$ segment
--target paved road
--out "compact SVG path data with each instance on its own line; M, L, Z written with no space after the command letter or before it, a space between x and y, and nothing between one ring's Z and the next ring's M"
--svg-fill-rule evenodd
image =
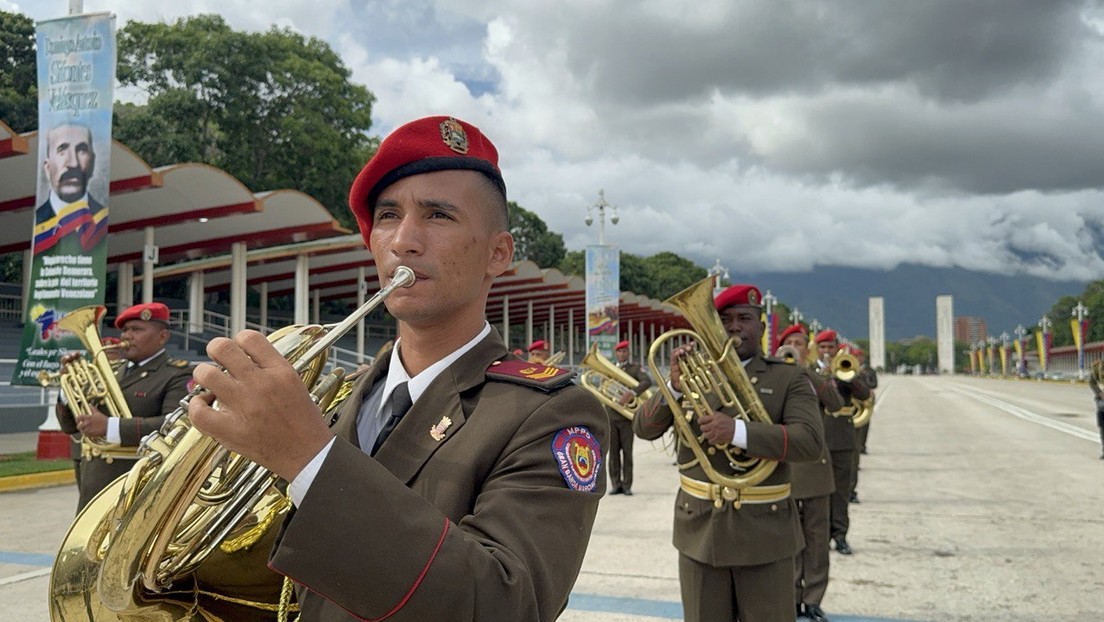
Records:
M1074 621L1098 619L1104 582L1104 467L1088 389L1083 385L936 377L884 376L859 484L861 503L852 509L851 558L832 554L832 579L824 605L834 622L903 621ZM675 553L670 543L671 511L676 480L670 457L648 442L638 442L636 496L603 499L584 567L562 622L652 622L681 619ZM0 621L46 622L47 568L76 504L75 489L69 487L0 494Z

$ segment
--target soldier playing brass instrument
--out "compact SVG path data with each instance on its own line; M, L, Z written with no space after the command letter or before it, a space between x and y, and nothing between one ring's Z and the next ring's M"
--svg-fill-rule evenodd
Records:
M752 285L733 285L713 301L726 337L738 337L736 365L747 377L735 379L738 387L746 383L753 395L743 395L743 406L729 406L692 418L691 431L710 449L730 447L736 451L709 451L698 454L685 440L679 444L680 488L676 498L673 537L679 553L679 570L684 616L687 622L753 622L794 619L794 556L804 545L797 521L797 508L791 496L789 462L815 460L822 454L823 440L816 397L804 372L780 360L763 356L759 349L764 326L760 318L761 291ZM648 441L658 438L673 425L679 426L663 392L654 395L633 418L634 433ZM732 480L741 470L730 461L750 458L776 462L763 481L741 488L718 484L711 479ZM678 346L671 355L670 392L675 399L684 400L689 381L680 368L682 359L696 356L697 345ZM733 417L741 410L764 410L769 422ZM698 455L705 456L709 464L702 464ZM701 335L702 342L710 341L709 336Z
M1102 448L1100 459L1104 461L1104 388L1101 387L1104 382L1104 360L1093 361L1089 382L1090 387L1093 393L1094 402L1096 409L1096 420L1100 433Z
M606 407L606 412L610 422L610 431L609 476L611 487L610 494L619 494L632 495L633 471L633 433L631 420ZM616 344L614 352L618 368L639 382L632 391L626 391L620 398L620 404L625 405L632 401L633 397L643 394L653 385L649 376L640 365L630 361L630 341L624 340Z

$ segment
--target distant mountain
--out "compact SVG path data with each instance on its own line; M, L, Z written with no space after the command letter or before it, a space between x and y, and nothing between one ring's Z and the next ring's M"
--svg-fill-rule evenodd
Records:
M874 296L884 297L886 339L891 342L920 335L935 337L935 298L939 295L953 295L955 316L977 316L985 319L989 333L1012 332L1019 323L1030 329L1062 296L1082 294L1088 283L1079 281L1054 281L1032 276L1006 276L954 268L933 268L907 263L890 271L852 268L820 267L810 272L798 273L767 272L752 274L732 274L732 282L751 282L775 295L782 303L800 310L806 323L813 318L853 339L868 338L868 298Z

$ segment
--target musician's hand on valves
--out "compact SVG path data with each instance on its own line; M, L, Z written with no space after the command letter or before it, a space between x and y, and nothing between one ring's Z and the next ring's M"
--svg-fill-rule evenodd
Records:
M731 417L722 413L714 411L712 414L703 415L699 417L699 425L702 432L708 441L714 445L724 445L731 444L733 440L735 429L735 420Z
M62 371L67 366L82 357L81 352L69 352L61 357L59 360Z
M674 349L671 354L670 359L670 382L671 388L680 393L683 391L681 385L681 370L679 361L694 351L696 347L696 343L692 342Z
M254 461L288 481L292 480L333 437L293 366L258 331L244 330L231 339L217 337L208 344L207 353L225 372L211 364L199 364L193 375L197 382L209 391L190 400L188 414L194 425L229 449Z
M628 405L636 395L630 391L626 391L621 394L619 399L619 403L623 406Z
M76 423L78 428L83 435L87 437L104 437L107 433L107 423L108 417L93 406L90 414L79 416Z

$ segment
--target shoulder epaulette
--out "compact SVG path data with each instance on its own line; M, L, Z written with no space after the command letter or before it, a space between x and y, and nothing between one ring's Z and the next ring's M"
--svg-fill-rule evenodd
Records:
M189 362L184 359L170 359L168 362L169 365L180 368L189 367Z
M776 357L770 356L764 356L764 360L771 363L776 363L789 364L785 360Z
M486 371L488 377L495 380L511 382L538 389L546 392L550 392L570 383L575 374L568 370L557 367L531 363L521 360L503 360L492 363Z

